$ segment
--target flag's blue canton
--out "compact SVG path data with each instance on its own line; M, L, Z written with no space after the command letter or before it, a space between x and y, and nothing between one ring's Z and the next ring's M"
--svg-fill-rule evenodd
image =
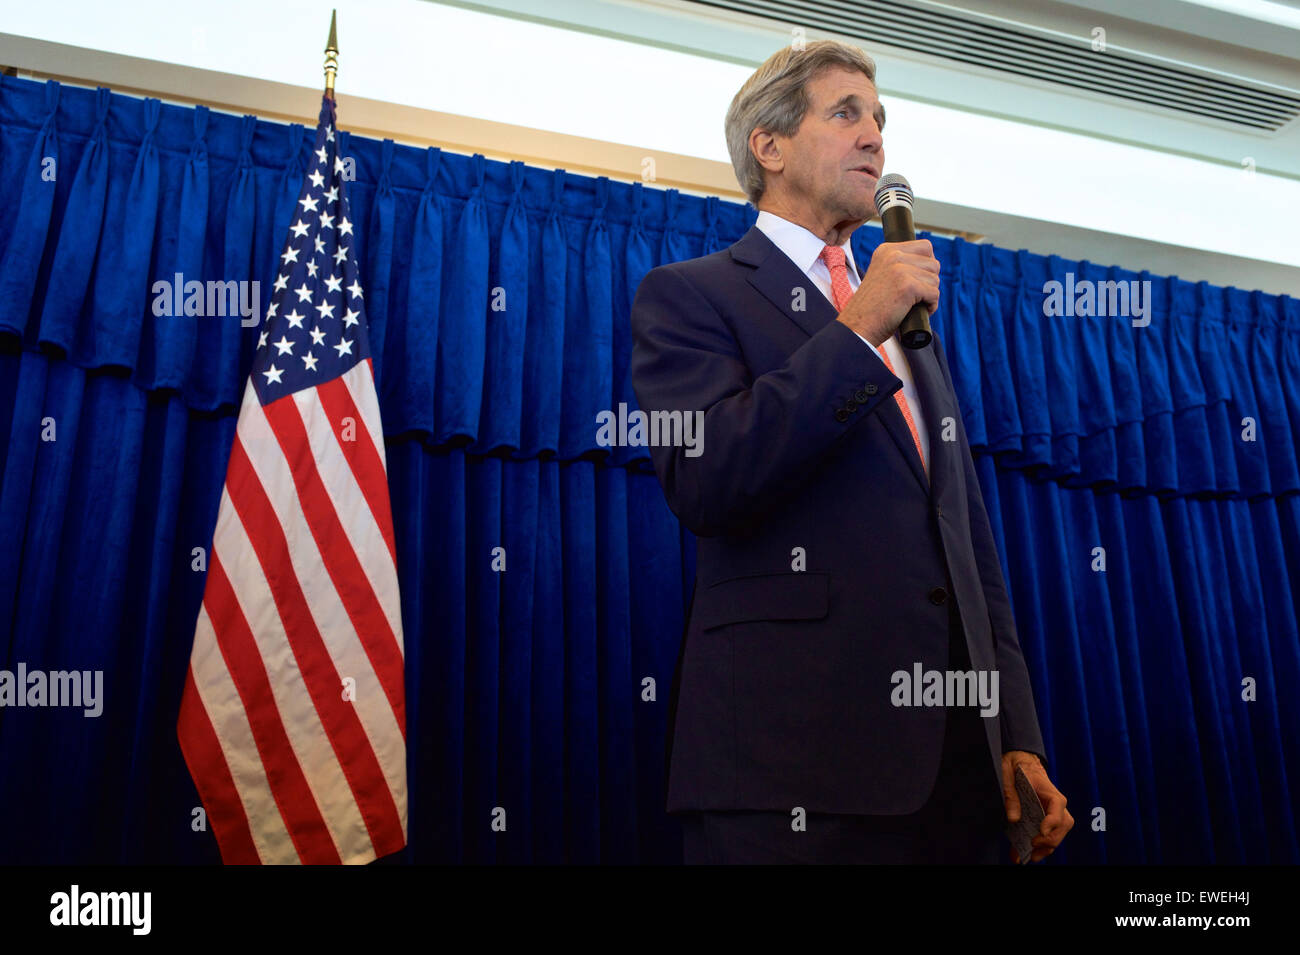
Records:
M270 303L259 337L251 376L260 401L264 405L283 396L337 378L369 355L363 293L357 273L353 230L343 176L343 162L338 152L333 101L323 98L310 172L301 190L288 239L282 252Z

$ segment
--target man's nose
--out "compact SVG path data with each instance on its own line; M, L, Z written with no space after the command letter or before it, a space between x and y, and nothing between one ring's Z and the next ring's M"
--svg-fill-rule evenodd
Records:
M883 147L883 135L873 118L867 118L863 123L857 139L858 148L868 151L879 152Z

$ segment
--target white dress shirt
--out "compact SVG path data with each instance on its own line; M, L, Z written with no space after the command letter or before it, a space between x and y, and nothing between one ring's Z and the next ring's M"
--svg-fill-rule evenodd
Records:
M759 211L755 225L810 278L832 304L834 304L829 268L820 255L826 243L809 230L767 211ZM902 393L907 403L919 436L924 467L928 475L930 457L929 438L906 351L895 334L885 342L883 346L896 375L902 382ZM860 281L849 240L843 243L850 286L856 292ZM862 336L857 336L880 357L880 351Z

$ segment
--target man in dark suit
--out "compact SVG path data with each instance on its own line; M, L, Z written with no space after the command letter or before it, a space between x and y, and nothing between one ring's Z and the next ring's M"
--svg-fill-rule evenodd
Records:
M881 244L859 275L848 238L875 213L874 188L882 170L884 120L870 59L851 45L823 41L776 53L745 83L727 112L727 140L738 179L760 213L754 227L728 250L651 270L640 286L632 312L632 383L646 416L703 413L693 448L659 443L651 451L670 508L698 538L697 577L671 700L667 811L683 814L686 862L997 862L1005 820L1019 818L1013 771L1021 765L1048 813L1034 842L1034 860L1050 854L1072 825L1065 798L1049 780L1028 677L947 363L940 343L905 352L894 333L915 302L938 307L939 265L927 240Z

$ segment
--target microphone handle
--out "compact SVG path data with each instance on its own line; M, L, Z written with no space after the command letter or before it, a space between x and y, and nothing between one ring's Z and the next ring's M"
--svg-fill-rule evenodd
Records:
M924 301L917 301L900 324L898 330L899 337L903 345L910 349L923 348L930 344L933 336L930 328L928 307ZM912 241L915 235L910 209L905 205L900 203L886 210L882 215L882 226L885 242Z
M933 337L929 321L929 312L925 302L917 302L900 324L898 332L902 344L909 349L920 349L929 345Z

